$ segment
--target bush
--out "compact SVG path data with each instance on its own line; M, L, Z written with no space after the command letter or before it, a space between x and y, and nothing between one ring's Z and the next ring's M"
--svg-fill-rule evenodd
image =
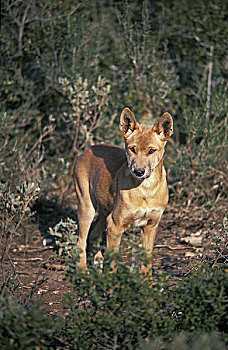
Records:
M173 292L175 311L177 318L177 329L188 332L193 334L199 332L203 333L217 331L222 333L228 342L228 336L227 332L228 328L228 307L227 303L228 291L228 284L227 273L225 269L215 268L212 269L206 266L202 266L196 271L191 273L189 277L181 281L181 282Z
M161 335L164 339L168 340L171 336L175 326L175 321L170 316L170 312L167 306L167 292L161 292L161 286L154 288L151 287L148 280L143 280L139 272L131 270L127 264L117 260L117 273L110 273L108 270L101 273L99 269L91 267L87 274L76 274L72 269L70 276L73 283L76 296L68 295L68 306L71 310L66 322L67 327L66 332L72 343L75 349L102 349L106 348L113 349L134 349L146 338Z
M179 196L182 200L185 198L188 205L193 201L200 205L205 204L213 205L220 199L225 201L227 192L226 169L226 162L223 161L226 159L227 117L228 85L225 81L221 81L221 84L213 88L213 97L210 103L210 111L208 111L206 97L202 93L202 106L196 108L191 112L185 107L176 125L176 129L179 125L181 136L185 141L174 146L175 150L170 158L169 163L171 170L171 177L179 179L174 190L176 200Z
M28 183L24 182L21 186L18 185L15 190L12 190L7 182L3 183L0 183L0 225L1 239L5 240L9 240L11 235L19 233L21 229L25 223L34 214L31 209L32 205L37 198L40 190L39 186L32 183ZM24 237L27 235L25 233ZM3 244L0 246L4 246Z
M203 333L196 335L193 337L189 337L189 335L185 333L181 333L180 335L177 335L169 345L163 343L159 338L149 343L143 350L199 350L227 350L226 344L222 340L218 333Z
M175 349L180 350L200 349L213 350L224 350L228 344L227 319L227 273L225 269L202 266L187 278L179 282L174 289L169 290L167 278L160 275L159 283L151 287L149 279L143 279L139 272L130 268L127 264L122 262L118 254L117 259L118 273L102 272L94 267L89 268L87 273L76 272L72 262L69 266L68 276L73 284L74 292L67 295L66 314L66 319L61 321L54 321L39 308L31 305L24 306L17 301L7 298L0 298L0 341L1 349L29 349L37 346L41 349L56 349L58 345L71 349L108 349L171 350Z
M14 112L8 112L0 113L0 181L8 181L11 185L16 186L17 183L21 183L22 179L28 181L37 183L46 180L46 175L47 171L44 167L44 161L46 158L46 147L50 142L55 126L50 117L45 123L39 111L33 109L26 105Z
M148 338L154 341L159 338L163 345L162 349L168 348L168 344L176 344L172 341L177 333L185 334L186 344L190 344L200 334L205 334L213 332L218 332L220 338L227 342L227 303L228 287L225 269L202 267L197 271L193 272L188 278L179 282L175 288L169 291L167 282L161 275L159 284L153 287L149 284L149 280L142 280L142 276L136 270L132 271L127 264L117 260L118 272L113 274L105 271L102 273L97 269L93 267L89 269L87 274L76 274L74 270L69 273L77 296L68 295L68 305L71 309L66 322L65 336L75 349L101 349L105 348L116 349L143 349ZM203 343L203 337L199 343Z
M31 209L33 202L37 199L40 189L38 186L32 183L22 183L21 186L18 185L15 190L12 190L7 182L3 183L0 182L0 253L2 276L0 283L0 290L3 295L7 291L12 293L19 286L20 282L13 263L10 257L10 251L11 245L16 236L19 236L25 240L28 238L28 229L25 231L25 223L26 225L33 214L34 214ZM5 271L4 266L4 261L10 261L12 267L9 271Z
M3 54L0 58L0 77L1 109L0 146L2 155L0 160L2 167L0 176L15 181L21 174L34 182L47 182L47 186L66 188L62 192L69 188L69 181L65 179L76 154L92 143L104 141L120 144L120 137L117 132L118 128L115 118L125 106L131 107L140 121L151 123L167 109L175 117L174 150L172 156L166 158L174 173L175 193L187 198L189 204L193 198L200 204L220 200L226 190L224 153L227 130L227 92L225 67L227 54L225 3L219 0L214 0L207 4L202 0L195 3L187 1L152 2L147 1L109 2L103 0L92 3L87 0L76 4L68 0L61 2L31 0L29 4L24 2L4 3L2 14L2 42ZM11 171L13 162L15 171Z
M57 345L59 344L58 339L55 335L58 328L58 322L54 321L36 306L28 305L25 307L15 300L0 297L0 346L2 350L19 349L56 349Z
M64 221L62 220L54 226L54 228L49 227L49 232L51 239L53 238L55 242L58 251L58 255L61 256L68 256L72 258L74 257L78 257L78 253L76 245L77 245L78 236L77 235L78 227L77 223L73 220L69 218L66 218L68 219Z

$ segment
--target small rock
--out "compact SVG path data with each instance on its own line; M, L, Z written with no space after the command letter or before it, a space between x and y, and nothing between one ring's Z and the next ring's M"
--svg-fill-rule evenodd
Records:
M46 246L52 243L53 242L52 239L48 238L47 239L43 239L43 246Z
M197 246L197 247L202 245L202 238L204 237L200 236L196 236L190 235L192 236L188 236L181 238L180 237L180 242L189 244L189 245L193 246Z
M201 230L199 231L198 231L191 235L192 236L200 236L202 234L202 230Z
M188 258L195 257L195 253L193 252L188 252L190 251L186 252L185 253L185 257L190 257Z

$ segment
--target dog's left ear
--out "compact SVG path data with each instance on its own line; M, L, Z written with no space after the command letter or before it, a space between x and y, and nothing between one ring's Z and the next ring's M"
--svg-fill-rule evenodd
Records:
M122 112L120 118L120 130L127 139L133 132L139 128L139 126L133 114L129 108L125 108Z
M162 141L164 142L165 141L173 134L173 120L170 114L166 112L163 115L157 123L153 128L152 131L156 132L161 140Z

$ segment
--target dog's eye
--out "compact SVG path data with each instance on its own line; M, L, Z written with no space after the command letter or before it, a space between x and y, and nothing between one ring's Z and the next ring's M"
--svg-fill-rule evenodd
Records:
M148 154L152 154L157 150L155 149L150 149L148 153Z
M136 153L136 150L134 145L133 147L131 147L129 148L131 152Z

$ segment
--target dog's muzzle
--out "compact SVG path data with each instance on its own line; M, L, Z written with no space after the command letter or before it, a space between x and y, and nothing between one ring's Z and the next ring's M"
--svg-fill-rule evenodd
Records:
M141 178L145 175L145 169L141 168L135 168L133 171L133 173L136 177Z

